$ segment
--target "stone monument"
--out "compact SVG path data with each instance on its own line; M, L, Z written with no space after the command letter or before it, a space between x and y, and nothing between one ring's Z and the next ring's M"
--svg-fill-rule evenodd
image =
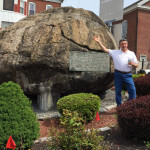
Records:
M41 111L48 111L56 108L56 103L59 98L68 94L83 92L98 94L110 88L113 84L113 77L112 62L109 57L109 56L102 52L97 43L93 40L93 36L96 35L100 36L105 46L113 49L117 48L114 38L107 27L99 17L92 12L81 9L77 9L70 7L64 7L60 8L53 8L38 14L32 15L0 31L0 83L6 82L10 80L19 83L24 92L32 101L35 108ZM77 53L81 56L82 61L79 62L84 64L81 69L81 66L77 69L76 65ZM72 55L76 55L74 60L72 59ZM85 64L88 62L87 67Z

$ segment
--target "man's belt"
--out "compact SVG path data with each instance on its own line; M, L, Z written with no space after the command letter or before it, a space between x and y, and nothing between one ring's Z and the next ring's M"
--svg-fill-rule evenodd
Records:
M115 69L115 71L120 73L125 74L131 73L131 71L129 72L120 71Z

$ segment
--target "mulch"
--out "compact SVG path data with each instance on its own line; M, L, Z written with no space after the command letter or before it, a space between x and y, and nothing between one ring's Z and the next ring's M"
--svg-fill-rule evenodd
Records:
M94 129L92 128L97 129L102 128L107 126L110 127L118 124L116 117L116 110L115 108L111 110L103 113L99 113L99 118L101 119L97 121L96 118L94 119L90 122L85 125L85 129ZM40 138L44 137L48 137L49 135L49 130L51 127L55 127L58 131L61 130L59 118L51 118L42 120L39 121L40 125L40 136L41 134Z
M95 121L97 120L95 119L89 123L85 126L86 129L90 129L94 128L96 129L107 126L112 128L110 130L103 132L99 133L103 136L104 136L104 144L105 142L108 146L109 144L109 150L148 150L143 142L144 141L137 141L133 139L132 140L125 137L122 132L120 128L119 129L118 124L116 116L116 109L113 109L105 113L99 113L100 119L99 121ZM39 133L41 134L40 138L43 137L48 137L50 127L54 126L57 130L61 130L59 124L60 126L60 123L59 118L55 118L53 119L46 119L42 121L39 121L40 123L41 132ZM39 143L35 143L32 147L31 150L48 150L47 143L45 142L37 142Z
M111 128L111 130L100 133L102 134L103 137L104 135L104 142L110 143L109 144L109 150L148 150L145 145L143 141L139 141L135 139L130 139L124 136L124 134L123 134L121 129L118 127L113 127L115 128Z

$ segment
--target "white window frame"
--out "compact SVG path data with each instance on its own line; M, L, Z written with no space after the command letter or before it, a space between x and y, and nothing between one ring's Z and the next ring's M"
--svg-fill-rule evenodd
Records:
M51 5L46 5L46 10L50 9L51 8L53 8L53 6ZM50 8L48 8L49 6Z
M29 15L32 15L36 13L36 3L32 2L29 2ZM31 7L30 9L31 5L30 4L34 5L34 13L32 14L30 14Z
M24 14L25 3L24 0L20 0L20 13L23 14ZM22 9L22 13L21 11Z
M3 21L1 23L1 28L4 28L8 26L13 24L13 22L9 22Z
M127 20L125 20L122 22L122 34L121 35L121 37L127 39L127 30L128 30L128 23ZM126 30L126 32L124 32ZM126 29L124 30L124 29Z

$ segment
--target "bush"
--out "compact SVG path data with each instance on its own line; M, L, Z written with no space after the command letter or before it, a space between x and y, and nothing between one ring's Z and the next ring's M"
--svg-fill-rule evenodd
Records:
M136 74L132 74L132 76L133 80L140 77L140 75Z
M136 88L136 92L138 96L143 96L149 94L150 94L150 75L145 75L147 76L140 76L140 77L135 79L134 82Z
M150 95L146 95L148 96L142 96L134 100L133 100L126 102L117 108L117 113L118 117L117 117L120 128L122 128L122 129L124 133L127 137L131 138L136 137L134 138L148 140L150 139Z
M64 128L64 130L58 133L57 130L53 129L51 129L51 135L52 139L49 142L49 149L52 150L91 150L104 150L107 148L102 144L103 138L103 137L98 135L97 131L96 130L92 130L88 132L86 132L83 124L83 120L75 110L75 112L71 112L68 110L64 110L63 115L60 120Z
M150 149L150 141L144 141L145 144L148 149Z
M26 148L30 147L33 143L35 139L39 136L39 125L37 121L36 116L33 111L31 107L31 102L24 94L22 90L19 85L10 81L10 82L1 84L0 87L0 149L2 149L5 147L9 137L11 135L17 146L17 148Z
M59 99L57 103L57 106L58 110L62 116L63 114L63 109L66 109L72 111L76 111L81 115L83 119L87 121L87 122L93 120L93 119L96 115L96 112L99 110L100 106L100 97L96 95L94 95L90 93L77 93L79 94L75 94L69 95Z

